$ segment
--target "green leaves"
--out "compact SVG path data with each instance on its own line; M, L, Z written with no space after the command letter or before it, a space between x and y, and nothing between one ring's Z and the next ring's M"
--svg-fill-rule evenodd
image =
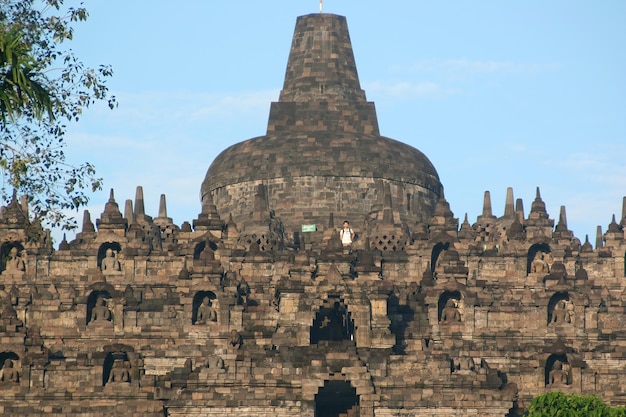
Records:
M1 79L0 86L0 113L2 123L6 123L7 117L14 121L19 117L26 107L30 108L36 118L42 118L46 112L48 117L54 118L53 107L50 94L45 85L45 80L41 80L37 73L37 65L28 44L24 41L21 29L16 25L9 25L0 30L0 75Z
M97 177L93 165L86 163L77 166L66 162L65 145L66 122L78 122L86 108L98 101L105 101L111 109L117 106L116 98L109 95L105 80L114 74L109 66L88 69L64 44L73 38L73 23L86 20L88 16L86 9L79 7L65 7L66 0L0 0L0 169L4 178L0 194L5 203L11 198L13 189L29 197L31 212L36 218L45 220L49 226L71 229L77 226L66 210L77 210L89 202L87 192L101 189L102 179Z
M533 399L525 416L528 417L626 417L626 408L622 407L612 408L604 404L600 398L594 395L590 396L586 396L571 394L567 394L560 392L551 392L537 396Z

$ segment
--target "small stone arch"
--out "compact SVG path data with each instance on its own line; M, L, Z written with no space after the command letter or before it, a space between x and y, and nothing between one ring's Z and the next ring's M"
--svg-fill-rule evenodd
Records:
M121 252L121 247L120 243L116 242L105 242L100 246L98 250L97 261L97 265L99 269L102 269L102 260L106 257L106 253L108 249L111 249L114 253L118 254L117 253Z
M1 244L0 247L0 272L1 272L7 269L7 262L10 256L10 253L13 248L17 249L18 254L21 254L24 249L24 247L21 242L17 241L8 241Z
M217 309L216 303L217 297L215 293L211 291L197 291L193 298L192 305L192 324L196 324L198 317L198 309L202 303L205 297L208 297L212 305L212 308Z
M462 294L457 290L453 291L444 291L440 296L438 302L438 320L440 323L443 319L443 314L445 309L448 308L450 300L454 301L456 305L462 301ZM461 321L460 312L458 321Z
M354 417L359 416L359 409L360 397L349 381L337 380L325 380L324 386L320 388L315 396L315 417Z
M214 252L218 250L218 246L215 242L208 240L198 242L194 248L194 252L193 257L194 260L199 260L202 252L203 252L208 245L208 248Z
M444 242L438 242L433 248L431 254L431 259L430 268L432 273L434 274L440 255L450 247L450 243L448 242L442 243Z
M127 351L118 351L108 352L103 363L103 374L102 385L104 386L110 383L131 383L131 370L132 366Z
M310 344L316 344L320 341L333 341L352 340L354 332L354 322L343 300L338 297L328 297L317 312L310 330Z
M570 296L568 292L558 292L553 294L548 303L547 310L547 323L549 324L553 323L564 324L561 322L571 322L571 320L563 320L564 315L559 315L564 312L557 311L557 315L555 315L555 309L563 308L562 303L563 302L567 303L571 302Z
M91 322L93 314L93 310L97 305L97 300L100 298L104 299L107 305L107 309L110 301L113 297L109 291L102 289L94 290L90 293L87 299L86 320L86 324L89 324ZM113 313L111 310L111 319L108 321L113 321Z
M545 383L546 387L558 385L571 385L571 366L566 354L552 354L547 358L544 371Z
M541 252L547 254L551 253L551 247L546 243L538 243L530 246L527 255L527 274L531 273L533 269L533 262L538 253ZM547 274L549 271L544 272Z

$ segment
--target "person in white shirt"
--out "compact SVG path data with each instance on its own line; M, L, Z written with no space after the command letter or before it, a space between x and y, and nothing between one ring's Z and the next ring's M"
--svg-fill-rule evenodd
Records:
M343 246L350 246L352 243L355 235L354 231L350 228L350 224L349 223L346 219L343 223L343 229L340 230L340 236Z

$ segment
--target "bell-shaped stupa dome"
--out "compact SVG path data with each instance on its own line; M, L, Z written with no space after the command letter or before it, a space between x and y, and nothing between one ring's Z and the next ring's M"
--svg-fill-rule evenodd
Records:
M368 101L360 85L345 17L321 13L302 16L297 19L283 88L278 102L272 103L266 134L234 145L223 151L210 166L201 189L203 205L215 204L222 218L232 217L241 229L245 229L248 222L260 219L252 214L259 210L266 211L282 221L286 232L298 231L303 224L316 224L319 231L327 226L330 218L347 219L358 225L371 212L382 206L385 186L391 190L393 211L396 222L411 224L428 221L443 190L434 166L422 152L404 143L380 136L374 103Z

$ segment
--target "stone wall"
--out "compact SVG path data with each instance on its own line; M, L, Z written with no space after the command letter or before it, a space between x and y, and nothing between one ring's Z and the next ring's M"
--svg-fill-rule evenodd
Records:
M34 241L26 234L27 224L12 223L5 209L0 235L2 253L0 337L0 411L5 415L189 415L312 416L316 414L373 416L472 415L503 416L520 414L534 396L551 390L598 395L612 405L626 405L626 387L621 377L626 361L624 260L626 245L612 234L607 245L595 250L573 238L509 238L504 228L514 229L506 219L497 220L488 238L482 223L457 225L443 199L427 223L407 232L405 225L374 220L368 230L356 229L360 236L350 247L342 247L332 227L300 251L288 247L265 250L243 243L236 227L214 218L211 227L165 224L159 240L149 239L152 219L139 215L146 223L122 223L110 228L116 204L110 201L99 221L100 232L87 221L77 239L53 251L44 232ZM376 235L410 235L403 250L372 248ZM522 229L538 232L529 216Z
M366 213L376 216L376 211L382 209L385 184L389 187L395 218L402 222L411 223L427 221L426 213L432 213L440 194L419 184L364 177L359 178L328 175L330 176L295 176L283 178L274 178L264 181L244 182L213 190L211 201L217 206L218 211L226 217L232 215L234 221L239 224L244 224L253 216L255 195L260 195L267 207L274 212L274 216L282 221L284 229L288 236L300 231L302 225L314 224L322 232L328 228L329 217L333 214L337 226L340 226L344 219L350 219L356 227L362 228ZM263 190L261 195L258 191L260 185Z

